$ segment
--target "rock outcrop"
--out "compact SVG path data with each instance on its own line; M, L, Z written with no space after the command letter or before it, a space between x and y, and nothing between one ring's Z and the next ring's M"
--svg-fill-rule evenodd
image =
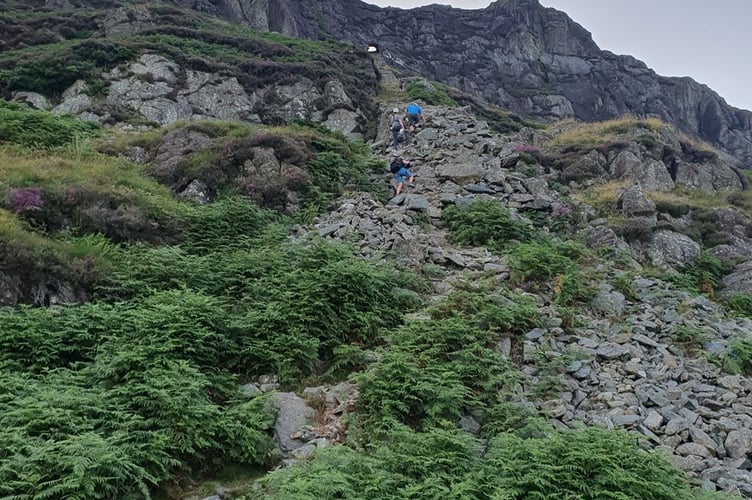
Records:
M112 122L112 114L133 114L141 120L164 126L180 121L211 119L233 121L285 123L297 120L309 120L324 124L329 128L343 133L353 140L362 139L367 118L348 95L342 83L336 80L328 81L321 92L310 79L302 78L289 85L271 85L249 92L234 78L184 68L164 56L153 54L145 54L124 69L115 69L103 75L109 86L104 102L96 102L86 94L86 84L82 81L77 82L64 92L62 101L53 108L53 112L60 114L75 114L84 119L101 122ZM47 106L47 101L41 96L25 92L17 94L16 99L27 101L38 107Z
M752 112L733 108L711 89L691 79L660 76L634 57L617 55L599 49L589 33L562 12L541 6L537 0L498 0L482 10L455 9L440 4L408 10L378 7L355 0L279 0L272 2L261 0L220 1L199 6L192 0L175 0L178 4L211 12L265 31L274 31L297 37L320 39L331 37L363 47L376 42L384 59L408 75L419 75L451 85L513 112L546 120L573 117L587 121L599 121L626 114L656 116L689 134L703 139L738 158L748 168L752 163Z

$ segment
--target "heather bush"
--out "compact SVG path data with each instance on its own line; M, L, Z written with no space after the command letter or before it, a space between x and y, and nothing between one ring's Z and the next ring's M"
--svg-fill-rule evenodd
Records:
M43 204L42 199L42 192L41 188L35 187L28 188L12 189L10 192L10 211L17 214L29 211L41 210Z
M132 50L122 45L99 39L67 41L33 47L22 51L25 57L20 58L18 53L11 53L0 57L0 88L6 92L19 91L32 91L47 95L59 95L77 80L95 76L97 69L110 69L121 62L132 59L134 55Z

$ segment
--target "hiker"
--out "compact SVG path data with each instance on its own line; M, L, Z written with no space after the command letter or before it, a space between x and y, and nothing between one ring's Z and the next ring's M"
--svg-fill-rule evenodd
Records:
M409 159L404 159L400 157L396 157L390 164L390 171L394 176L395 196L399 195L402 189L405 180L407 180L408 184L412 184L414 180L414 176L408 168L411 163Z
M405 83L404 80L399 80L399 89L400 91L404 91L405 87Z
M414 103L410 103L405 107L407 125L409 131L413 131L416 125L418 125L423 119L421 107Z
M404 129L404 124L402 119L399 114L400 113L398 108L394 108L390 120L391 142L391 146L395 151L398 147L399 134L400 130Z

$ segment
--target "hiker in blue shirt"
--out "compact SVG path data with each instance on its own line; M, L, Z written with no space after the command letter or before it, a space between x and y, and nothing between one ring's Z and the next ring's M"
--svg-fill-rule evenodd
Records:
M390 171L394 172L395 192L395 196L400 194L405 180L410 184L414 182L414 176L411 171L407 168L410 164L410 159L396 158L391 165Z
M412 132L417 124L419 124L423 120L422 111L420 107L415 103L410 103L405 108L408 130Z

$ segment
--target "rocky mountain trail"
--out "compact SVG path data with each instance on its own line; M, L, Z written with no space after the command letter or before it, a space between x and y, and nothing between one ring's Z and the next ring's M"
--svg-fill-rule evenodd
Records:
M718 304L702 296L695 296L657 278L640 275L649 260L677 267L696 258L672 247L683 239L676 233L656 231L648 244L622 239L596 219L583 223L580 232L593 247L605 244L632 254L636 271L628 286L633 294L625 297L606 278L589 307L578 308L579 319L571 325L541 296L537 297L543 325L530 331L520 340L502 336L496 348L500 354L517 362L525 376L518 390L519 401L545 414L554 425L563 428L593 425L630 430L647 446L667 452L672 463L711 490L733 491L752 498L752 379L725 373L707 358L724 356L733 337L752 332L752 320L727 316ZM386 147L387 140L376 141L372 148L387 162L396 155L412 158L415 187L406 187L402 195L382 200L369 193L352 193L338 200L336 208L305 226L297 226L296 239L308 235L351 242L365 258L393 259L395 264L418 270L435 267L430 303L448 295L458 284L489 278L500 286L510 286L507 258L481 248L468 248L452 243L441 219L442 208L452 204L463 207L478 198L495 199L523 219L532 211L549 211L558 203L573 204L572 199L549 187L553 174L536 174L544 168L520 161L521 151L545 140L541 132L526 129L516 134L495 134L464 110L425 105L426 122L413 134L414 141L395 152ZM620 202L623 212L638 221L658 217L637 181L632 188L625 189ZM387 184L392 174L374 175L374 182Z

